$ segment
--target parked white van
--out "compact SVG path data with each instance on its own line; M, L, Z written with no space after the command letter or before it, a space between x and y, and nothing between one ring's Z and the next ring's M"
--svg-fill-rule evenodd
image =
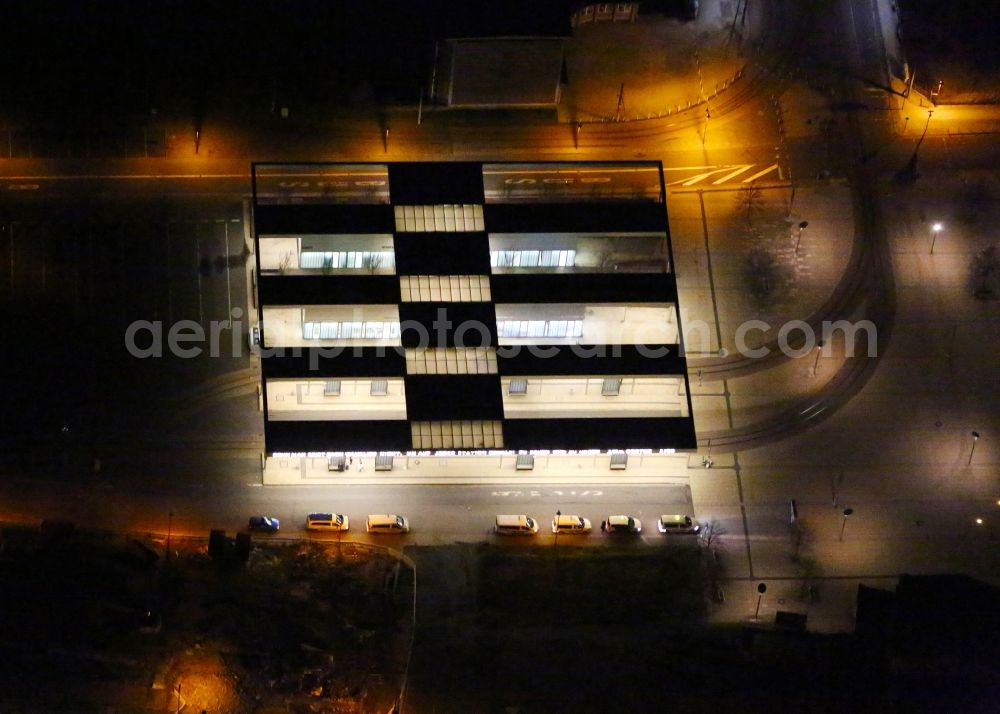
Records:
M316 531L349 531L349 519L347 515L327 512L322 513L311 513L307 515L306 524L307 530Z
M552 532L558 534L589 534L591 530L591 522L586 518L575 515L560 515L555 516L552 522Z
M494 532L498 535L535 535L539 529L537 521L526 515L497 515L495 521Z
M393 514L370 514L367 520L367 531L370 533L408 533L410 529L408 520L405 517Z

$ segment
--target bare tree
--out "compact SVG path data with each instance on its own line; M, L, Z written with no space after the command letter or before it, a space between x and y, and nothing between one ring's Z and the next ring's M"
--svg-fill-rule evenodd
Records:
M764 204L762 190L752 182L740 190L736 196L740 209L744 213L746 222L749 227L752 224L754 215L764 210Z

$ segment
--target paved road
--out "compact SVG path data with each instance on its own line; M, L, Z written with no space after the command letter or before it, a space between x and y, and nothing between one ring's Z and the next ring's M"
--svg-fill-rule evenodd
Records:
M399 546L406 544L430 545L458 541L471 542L489 539L494 516L502 513L529 514L543 525L533 543L554 543L554 536L546 528L556 510L589 518L595 529L591 537L575 537L571 541L590 544L604 542L598 526L607 515L624 513L639 517L645 524L642 539L654 545L664 541L656 529L655 521L661 513L692 513L690 489L684 486L557 486L514 484L507 486L376 486L364 487L306 486L258 487L254 485L182 483L150 489L138 483L106 481L74 484L24 480L3 483L1 519L14 521L69 520L102 528L165 534L169 525L175 535L205 536L212 527L236 531L244 528L248 515L263 513L277 517L283 522L281 537L308 537L304 527L305 514L312 511L344 512L351 518L350 539L368 541L363 522L368 513L398 513L408 517L413 532L407 536L378 538L374 541ZM336 535L324 534L310 537L336 540Z

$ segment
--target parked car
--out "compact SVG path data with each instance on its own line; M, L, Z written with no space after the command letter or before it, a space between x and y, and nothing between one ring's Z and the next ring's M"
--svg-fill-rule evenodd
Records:
M587 519L583 517L575 515L560 515L555 516L552 522L552 532L558 534L578 534L582 535L589 534L591 530L591 522Z
M601 525L601 530L609 534L639 534L643 528L640 520L628 515L610 515Z
M659 532L667 534L697 534L700 530L700 525L694 522L690 516L682 515L661 515L658 521L658 528Z
M393 514L372 514L368 516L366 527L369 533L383 533L387 534L396 533L408 533L410 529L409 522L405 517Z
M494 532L498 535L533 535L540 529L536 520L526 515L497 515L495 521Z
M307 530L318 531L334 531L343 532L349 530L349 519L347 515L343 514L331 513L326 512L324 513L311 513L307 515L306 524Z
M279 519L273 517L262 515L256 515L249 518L248 528L251 532L274 533L280 530L280 523Z

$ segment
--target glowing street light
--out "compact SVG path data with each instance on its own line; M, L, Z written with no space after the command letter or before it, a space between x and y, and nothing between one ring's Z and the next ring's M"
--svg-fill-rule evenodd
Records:
M935 222L931 227L932 240L930 250L930 254L934 254L934 248L936 240L938 233L942 230L943 226L941 223Z

